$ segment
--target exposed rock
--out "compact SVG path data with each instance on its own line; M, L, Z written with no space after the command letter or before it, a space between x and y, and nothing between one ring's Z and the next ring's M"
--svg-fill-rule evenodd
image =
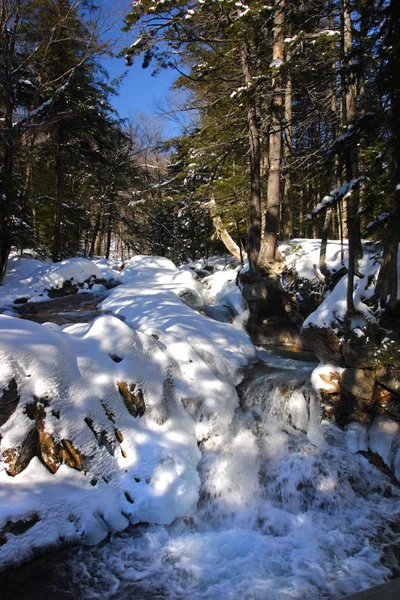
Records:
M0 397L0 427L7 421L17 408L20 398L18 391L18 387L15 379L11 379L7 387L3 391Z
M61 443L60 453L61 457L61 461L69 467L79 471L82 471L84 467L83 462L83 457L81 453L75 448L70 440L63 439Z
M32 527L38 522L40 521L40 517L35 513L33 515L23 520L20 520L15 522L9 521L1 528L0 533L0 546L4 545L7 541L7 534L16 535L16 536L21 535L27 531Z
M121 395L124 401L125 406L131 415L135 417L144 415L146 408L142 391L136 384L130 384L129 388L127 382L117 382L118 388Z
M375 378L372 370L348 368L343 371L341 385L341 404L337 416L338 424L345 424L351 421L356 421L365 423L371 420L377 412L374 409L374 392Z
M36 428L33 428L28 434L22 444L15 448L11 448L3 451L3 456L7 465L7 474L14 477L23 471L28 465L32 458L38 454L38 436Z
M374 324L369 324L363 328L364 335L360 337L353 331L350 332L343 336L342 350L343 358L343 366L357 367L367 369L372 368L374 364L375 360L376 351L380 343L380 335L379 328Z
M339 329L327 327L319 327L310 323L307 327L303 328L301 332L302 338L308 345L322 362L337 365L343 367L368 368L369 369L373 367L375 359L376 350L379 344L380 335L377 326L373 324L369 325L364 330L364 335L358 336L354 331L346 332L341 332Z
M387 476L393 484L397 484L397 481L392 471L385 463L381 457L376 453L369 451L363 451L361 450L356 453L363 456L374 466ZM390 492L386 489L386 494Z
M116 438L120 444L121 442L122 444L123 438L124 440L123 435L119 429L117 428L114 429L114 430Z
M300 328L294 323L286 318L275 318L264 319L261 323L252 322L248 326L248 330L253 342L257 345L272 346L281 346L290 347L303 350L310 350L310 347L300 334Z
M96 424L94 422L92 418L87 416L84 420L87 425L92 432L97 441L99 447L104 446L111 456L113 456L115 452L115 440L111 438L107 431L106 431Z
M342 374L341 388L343 393L349 394L358 398L358 400L364 404L369 405L373 405L373 395L375 380L375 376L371 370L364 369L346 368Z
M329 390L323 390L330 394L336 394L340 392L340 388L341 374L336 371L330 371L328 374L324 373L320 373L319 376L323 382L330 386Z
M30 297L19 297L21 298L16 298L13 303L16 305L24 304L28 302L29 298Z
M311 325L309 326L301 330L301 337L304 343L310 348L311 348L318 359L325 363L341 366L345 366L344 364L342 348L342 339L338 336L337 331L330 328L322 328Z
M374 393L374 403L382 409L382 414L389 414L392 418L400 421L400 399L399 395L377 381L375 386Z
M7 472L10 476L16 476L26 468L33 457L37 456L52 474L56 473L61 464L65 464L70 467L80 471L83 470L83 456L74 447L71 441L64 439L60 441L56 439L49 433L45 429L46 408L49 404L46 398L40 399L35 397L33 402L25 406L26 414L35 422L35 426L28 433L23 443L19 446L5 450L3 454L5 461L8 465Z
M65 280L61 288L53 288L47 291L50 298L59 298L64 296L73 295L77 294L79 288L78 284L74 283L70 280Z

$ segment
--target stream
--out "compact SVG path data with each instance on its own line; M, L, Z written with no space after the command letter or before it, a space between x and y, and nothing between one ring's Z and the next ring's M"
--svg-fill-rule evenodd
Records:
M8 600L19 598L29 599L186 600L289 600L337 599L383 582L398 574L399 490L363 456L347 451L345 432L321 419L319 399L310 386L310 374L315 365L307 356L283 357L266 350L259 350L259 363L247 371L238 389L240 405L228 430L219 432L201 443L202 458L199 465L201 481L200 497L195 513L168 526L138 524L91 547L74 546L51 552L15 569L9 569L0 575L0 597Z

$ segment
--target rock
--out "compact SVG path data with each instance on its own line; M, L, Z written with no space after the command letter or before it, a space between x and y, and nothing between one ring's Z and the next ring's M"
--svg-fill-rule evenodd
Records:
M330 371L328 374L324 373L320 373L319 376L323 382L329 385L329 390L325 388L323 389L329 394L336 394L340 392L340 388L341 374L336 371Z
M0 427L7 421L17 408L20 398L18 392L18 388L15 379L11 379L7 387L3 391L0 397Z
M377 347L379 346L379 330L375 324L371 324L363 329L364 333L360 338L354 331L346 332L335 328L327 327L319 327L313 324L310 324L301 330L302 339L304 340L322 362L337 365L343 367L350 367L368 369L372 368L374 364Z
M27 303L29 299L29 297L19 297L21 298L16 298L13 303L16 305L23 304Z
M301 337L299 328L295 323L284 318L271 318L265 320L261 323L254 323L249 324L248 329L253 342L257 345L272 346L280 346L291 347L296 349L307 350L311 349Z
M53 288L47 291L50 298L59 298L64 296L73 295L77 294L79 287L78 285L69 280L65 280L61 288Z
M373 405L373 394L375 381L375 377L372 371L366 369L346 368L342 374L341 386L342 394L350 395L357 399L364 404L369 405Z
M27 416L35 422L34 427L29 431L23 443L19 446L5 450L3 454L5 461L8 465L7 472L10 476L16 476L26 468L33 457L37 456L52 474L57 472L61 464L65 464L70 467L80 471L83 470L84 457L79 451L75 449L71 441L64 439L60 441L54 438L52 434L48 433L45 429L46 408L50 405L46 398L42 399L34 397L34 401L26 405L25 409Z
M61 458L61 462L74 469L80 471L82 471L84 467L83 464L83 455L75 448L70 440L63 439L61 443L60 454Z
M128 390L128 384L125 382L117 382L118 389L124 401L125 406L131 415L135 417L140 416L144 414L146 408L143 395L142 390L135 385L137 384L130 384L130 385Z
M322 362L339 366L345 366L343 357L342 346L342 340L338 335L337 331L326 327L317 327L312 324L301 330L301 339L306 346L312 349L317 358Z
M23 443L15 448L11 448L3 451L3 456L7 465L7 474L14 477L25 470L32 458L38 454L38 436L36 428L33 428L26 437Z
M400 421L400 398L397 393L395 393L387 388L377 381L375 386L374 393L374 403L382 409L382 414L389 414L393 418Z
M16 536L21 535L27 531L37 523L41 520L38 515L35 513L23 520L20 520L15 522L9 521L4 525L0 531L0 546L4 545L7 541L7 534L16 535Z
M359 336L353 331L346 333L343 337L342 346L343 366L359 367L361 368L368 369L373 367L375 360L376 351L380 343L380 336L378 327L374 324L369 324L363 328L364 335Z

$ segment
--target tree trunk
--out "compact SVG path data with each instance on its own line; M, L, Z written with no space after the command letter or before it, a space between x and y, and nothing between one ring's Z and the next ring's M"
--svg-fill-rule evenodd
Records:
M349 0L341 0L342 57L343 62L342 69L342 123L345 128L356 118L356 88L354 82L349 83L345 72L344 65L348 68L351 63L349 58L352 50L352 34L351 9ZM353 190L349 197L347 204L348 253L348 274L347 297L347 311L350 316L355 313L353 298L354 290L354 277L358 271L358 261L362 255L359 210L359 195L358 190ZM358 162L357 147L353 141L344 149L344 158L347 183L358 177Z
M319 262L319 266L320 270L325 277L327 272L326 257L327 245L328 241L330 225L332 220L332 208L328 208L326 211L321 239L320 255Z
M217 213L216 204L214 199L212 198L208 205L210 213L215 230L218 237L223 243L227 249L229 253L242 262L242 253L240 248L232 238L226 229L223 225L221 218Z
M244 43L241 52L243 76L245 84L249 89L247 111L247 124L249 140L250 180L249 219L248 250L249 270L255 276L258 272L258 265L261 241L261 152L260 137L256 111L256 104L254 93L251 89L252 84L252 80L250 58L250 49L247 43Z
M285 107L285 135L284 158L285 171L284 186L284 195L283 228L285 238L290 238L293 234L293 210L292 201L291 178L291 160L292 138L292 78L290 72L286 80L285 99L284 103ZM287 53L287 60L290 60L290 54Z
M376 294L381 300L382 304L387 306L391 311L395 310L397 302L398 278L398 249L400 241L400 80L400 6L398 0L390 0L388 15L388 21L387 47L391 48L388 67L389 75L385 82L389 89L391 112L391 125L394 172L393 174L394 194L393 209L390 217L388 230L384 245L383 258L376 287Z
M260 254L259 263L263 267L276 260L281 258L277 248L277 244L279 224L280 182L282 154L282 121L283 93L283 78L280 70L284 59L284 35L283 31L284 21L284 0L276 0L275 5L274 23L273 62L275 73L272 79L272 87L269 156L269 168L267 184L267 202L264 237Z
M0 178L0 284L3 280L7 269L8 257L11 249L12 241L12 235L9 226L8 216L10 208L13 202L13 185L12 181L13 177L13 147L11 143L7 146L5 151L3 172Z

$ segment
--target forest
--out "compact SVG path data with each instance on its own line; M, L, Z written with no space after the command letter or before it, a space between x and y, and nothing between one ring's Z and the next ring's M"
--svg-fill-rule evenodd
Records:
M71 572L76 598L261 599L338 599L400 576L398 526L400 463L400 4L399 0L125 0L114 15L109 2L86 0L0 0L0 580L10 599L28 591L36 598L39 583L20 564L28 561L53 573L43 593L68 591ZM175 74L171 89L152 116L138 113L122 119L113 104L134 63L157 77L163 70ZM112 79L103 63L110 57L126 65L126 75ZM174 121L176 134L166 136L162 119ZM54 547L62 549L53 556L36 557ZM74 558L65 555L71 545L79 550ZM122 29L127 45L115 42Z

